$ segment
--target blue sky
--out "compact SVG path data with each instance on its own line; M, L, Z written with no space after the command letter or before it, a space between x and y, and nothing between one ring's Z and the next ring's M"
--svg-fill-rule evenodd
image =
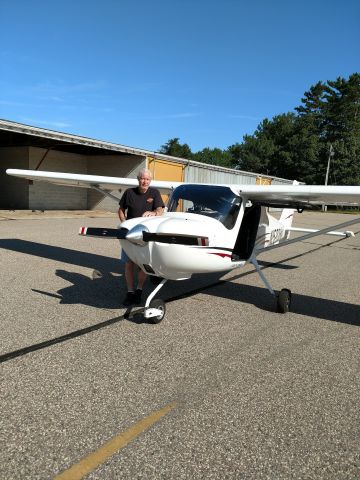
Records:
M245 134L252 134L262 120L294 109L300 102L305 91L318 81L334 80L339 76L346 77L360 70L360 2L356 0L247 0L137 0L61 0L0 0L0 118L155 151L170 138L179 137L181 143L188 143L194 152L206 147L226 147L242 140Z

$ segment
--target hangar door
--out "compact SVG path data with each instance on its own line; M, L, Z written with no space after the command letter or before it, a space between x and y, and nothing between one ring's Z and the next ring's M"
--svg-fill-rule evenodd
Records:
M257 177L256 180L256 185L270 185L272 184L272 180L271 178Z
M152 172L152 176L154 180L172 181L183 182L184 180L184 175L185 165L157 159L153 157L147 157L148 163L148 169ZM168 199L169 195L161 195L166 206Z

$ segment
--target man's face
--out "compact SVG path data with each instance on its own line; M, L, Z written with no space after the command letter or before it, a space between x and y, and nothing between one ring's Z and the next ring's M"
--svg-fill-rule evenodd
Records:
M148 190L151 180L150 174L144 173L140 175L138 178L139 186L139 190L143 193L144 193Z

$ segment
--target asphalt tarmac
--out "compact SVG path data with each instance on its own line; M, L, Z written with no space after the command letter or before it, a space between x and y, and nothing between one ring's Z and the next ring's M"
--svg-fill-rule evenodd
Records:
M87 213L67 214L0 212L1 419L0 478L4 480L69 478L108 479L315 479L351 480L360 479L360 329L360 235L346 239L327 236L317 237L268 252L260 257L266 274L274 289L290 288L294 294L290 313L276 314L273 300L251 265L223 275L198 275L186 282L169 282L158 295L167 301L167 314L159 325L150 325L136 312L127 319L121 303L125 293L122 265L118 262L119 244L113 240L80 237L76 234L81 225L116 227L116 215ZM296 215L294 225L315 228L343 222L352 218L347 215L306 213ZM82 460L81 471L71 470ZM359 224L352 227L355 232L360 232Z

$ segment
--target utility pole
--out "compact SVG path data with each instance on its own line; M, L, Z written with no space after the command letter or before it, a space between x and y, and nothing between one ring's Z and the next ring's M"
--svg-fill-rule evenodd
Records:
M329 185L328 184L328 181L330 166L331 159L334 155L334 150L332 146L332 144L330 144L328 160L326 173L325 182L325 186ZM322 209L323 211L327 211L327 206L325 205L323 205Z

